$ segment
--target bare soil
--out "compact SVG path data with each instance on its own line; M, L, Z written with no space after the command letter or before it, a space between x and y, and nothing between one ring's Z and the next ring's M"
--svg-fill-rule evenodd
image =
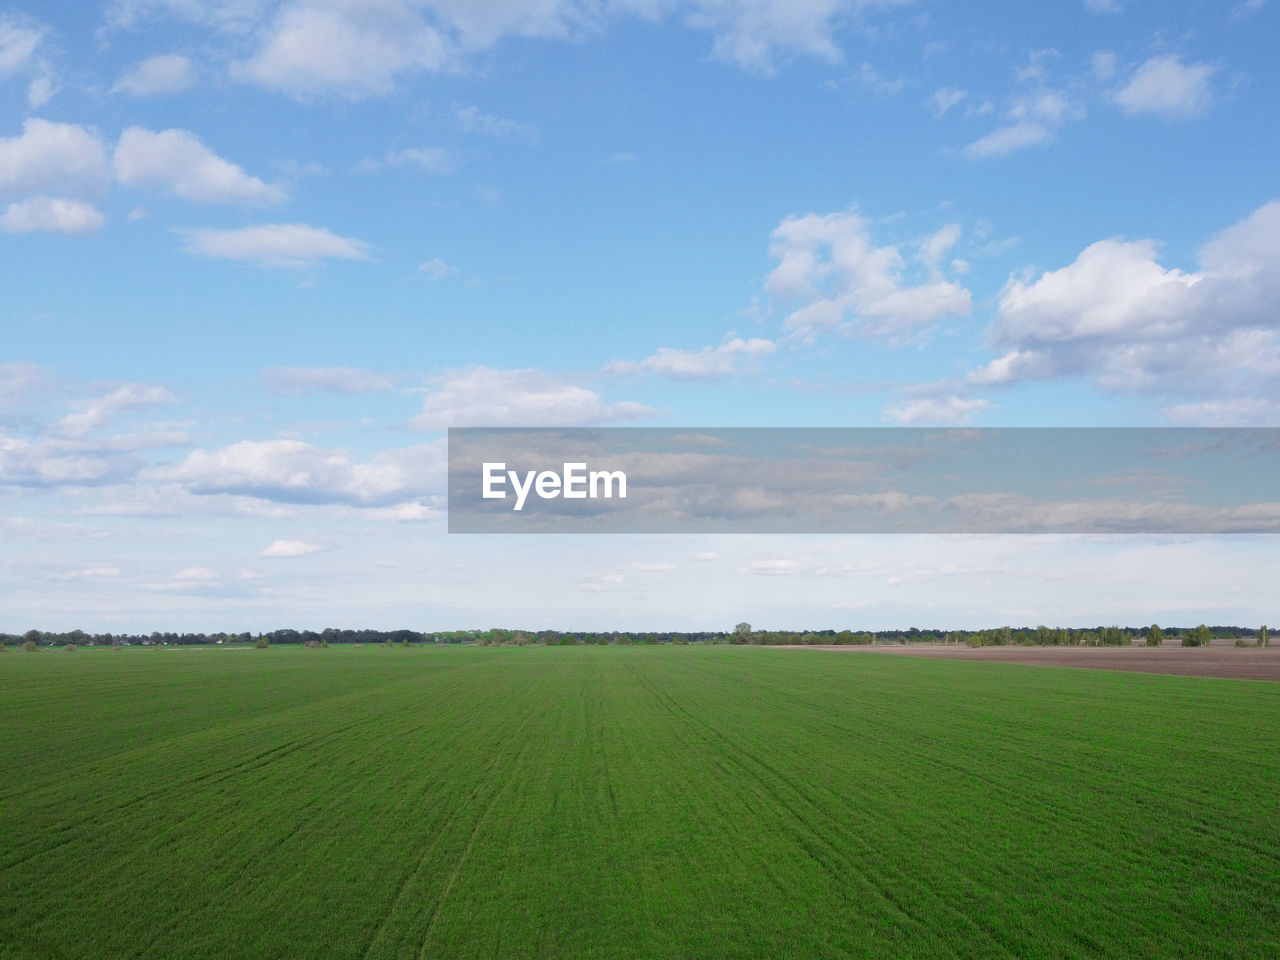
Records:
M1280 681L1280 647L1258 648L1238 648L1219 643L1207 648L1186 648L1171 645L1149 648L1144 646L1122 647L1028 647L1012 646L971 648L960 645L925 644L852 646L834 645L790 646L784 649L820 650L1012 663L1062 667L1073 667L1210 677Z

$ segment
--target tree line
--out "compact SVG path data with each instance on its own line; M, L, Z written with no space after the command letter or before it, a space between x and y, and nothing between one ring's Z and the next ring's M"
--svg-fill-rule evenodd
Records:
M1235 639L1238 645L1270 646L1267 626L1256 629L1237 626L1149 627L1100 626L1091 628L1009 627L974 630L921 629L861 631L827 629L798 631L754 629L744 621L730 631L568 631L498 628L444 631L389 630L328 628L319 631L284 628L266 632L179 633L154 631L148 634L114 633L88 633L79 629L63 632L29 630L21 635L0 633L0 651L14 644L30 651L41 647L243 645L265 647L273 644L327 647L332 644L377 644L399 646L430 644L520 645L622 645L673 644L792 645L850 645L936 643L982 646L1126 646L1142 639L1147 645L1178 644L1185 646L1209 645L1213 638Z

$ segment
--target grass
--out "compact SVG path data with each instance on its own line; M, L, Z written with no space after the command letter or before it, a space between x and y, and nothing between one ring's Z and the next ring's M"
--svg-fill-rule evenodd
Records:
M22 653L0 659L0 958L324 958L1257 957L1280 955L1280 684L860 655L730 648L294 649L86 652L74 658Z

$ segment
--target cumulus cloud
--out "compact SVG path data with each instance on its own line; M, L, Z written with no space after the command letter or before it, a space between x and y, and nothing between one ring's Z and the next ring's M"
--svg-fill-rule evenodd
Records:
M277 539L259 552L259 557L270 558L294 558L320 552L325 548L320 544L299 540Z
M1175 55L1159 55L1151 58L1138 67L1127 83L1115 93L1114 100L1127 114L1152 113L1170 115L1187 115L1202 111L1211 101L1210 80L1217 68L1207 63L1184 63Z
M355 395L392 390L393 382L390 377L371 371L347 367L300 367L278 366L265 370L262 375L267 387L274 393L294 395L322 392Z
M436 430L466 426L576 426L637 419L657 413L652 408L635 402L605 403L595 391L557 380L538 370L501 370L481 366L449 375L426 397L421 413L410 422L413 427Z
M275 7L249 0L207 3L196 0L117 0L108 18L121 25L163 11L205 25L249 33L257 39L257 49L231 66L232 78L305 99L327 96L354 100L391 93L403 77L464 69L468 58L508 36L570 38L602 33L612 18L631 15L654 21L670 17L691 28L712 33L714 55L754 71L771 72L779 61L800 54L836 62L842 57L836 38L841 30L859 22L868 10L906 5L912 0L615 0L606 4L591 0L522 0L478 3L473 0L385 0L361 4L332 0L291 0ZM526 136L527 127L520 124L517 135Z
M0 216L0 230L9 233L50 232L70 235L92 233L105 223L102 214L89 204L79 200L35 196L9 205Z
M181 93L192 87L196 79L196 71L193 63L188 57L177 54L160 54L140 61L124 73L112 88L112 92L123 93L138 97L147 97Z
M29 118L23 122L23 132L18 136L0 139L0 196L12 196L39 192L82 196L99 192L109 180L109 173L106 152L97 134L80 125L52 122L37 118Z
M925 424L934 425L959 425L968 423L974 414L991 408L993 404L982 398L963 398L955 395L942 398L922 398L900 405L888 407L885 412L886 418L894 422L905 425Z
M326 229L303 224L267 224L252 227L225 229L191 228L179 231L189 252L205 257L253 262L265 266L296 268L311 266L327 259L360 260L368 259L367 244L361 241L340 236Z
M388 506L432 493L441 487L445 463L438 445L419 445L380 453L361 463L347 451L318 447L298 440L270 440L266 441L243 441L213 450L195 450L177 464L150 468L142 474L144 480L173 483L194 494L235 494L284 503L312 504L331 503L359 506Z
M704 380L723 379L742 371L741 364L775 352L777 346L773 341L761 338L744 339L732 336L716 347L705 347L696 352L664 347L640 362L614 361L606 366L605 372L613 374L638 373L650 373L675 379Z
M990 384L1073 375L1091 376L1108 389L1222 394L1251 389L1275 392L1275 378L1280 372L1280 323L1273 306L1280 298L1280 201L1272 201L1214 237L1199 250L1200 270L1189 272L1160 265L1154 241L1109 239L1090 244L1070 265L1037 276L1010 280L999 299L997 316L988 332L989 340L1005 353L969 375L970 382Z
M766 280L766 292L777 301L801 304L787 315L782 325L788 333L809 342L829 332L855 337L900 339L947 316L965 316L971 311L971 293L960 284L931 275L914 282L908 278L906 261L896 245L873 246L866 221L852 212L788 217L771 233L770 254L778 263ZM939 248L948 249L951 227L924 250L926 259Z
M284 199L284 190L248 174L240 167L218 156L189 131L174 128L158 132L134 126L127 128L121 135L114 153L114 168L117 178L126 185L161 190L185 199L201 202L226 202L260 205L277 203Z
M435 72L455 66L458 59L452 43L437 27L426 21L413 4L392 0L371 4L349 4L310 0L283 4L266 33L263 44L250 58L232 64L231 77L304 99L330 94L352 100L391 93L398 75L422 71Z

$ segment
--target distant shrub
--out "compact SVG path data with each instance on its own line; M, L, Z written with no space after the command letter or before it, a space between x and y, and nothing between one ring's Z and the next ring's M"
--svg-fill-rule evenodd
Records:
M980 633L975 633L967 637L965 641L967 647L976 648L985 646L987 644L985 636Z
M1182 636L1182 647L1191 647L1210 646L1212 639L1212 635L1206 624L1202 624Z
M308 649L315 649L319 647L319 642L312 640L308 640L304 642L304 647Z
M0 641L0 653L7 652L6 644L2 641Z
M1234 646L1237 648L1243 648L1251 646L1251 645L1246 639L1242 637L1238 637L1235 641Z
M66 644L62 649L63 651L68 652L75 652L79 648L74 644Z
M34 652L37 648L37 644L32 640L27 640L22 645L22 650L28 652Z
M255 642L255 649L265 649L269 647L270 643L269 637L263 636L259 636Z

